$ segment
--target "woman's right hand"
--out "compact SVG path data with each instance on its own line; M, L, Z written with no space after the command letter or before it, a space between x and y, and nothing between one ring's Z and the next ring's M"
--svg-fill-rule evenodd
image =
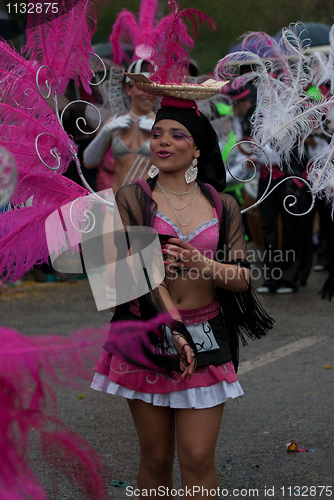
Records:
M173 330L174 344L177 351L179 355L180 364L180 368L182 375L182 379L188 380L191 378L196 367L196 359L194 353L192 349L189 345L186 339L177 331Z
M103 128L104 129L110 132L110 133L116 130L124 128L130 128L134 122L134 121L130 115L126 114L127 115L122 115L114 117L113 119L105 124Z

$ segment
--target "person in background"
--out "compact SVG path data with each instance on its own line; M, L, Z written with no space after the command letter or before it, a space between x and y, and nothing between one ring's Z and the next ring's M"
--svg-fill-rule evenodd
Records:
M278 168L275 154L268 145L266 151L272 161L272 178L269 188L270 195L263 199L259 206L265 248L263 263L263 285L256 290L260 293L267 294L271 293L286 294L297 292L300 286L306 285L312 262L312 225L313 215L312 211L300 218L298 214L306 213L311 204L311 196L308 191L308 186L302 181L291 176L298 176L305 180L307 159L298 160L297 144L292 151L289 165L284 164L282 169ZM258 193L259 199L268 187L269 171L266 165L262 165ZM287 199L287 208L297 214L297 216L291 214L284 208L286 196L296 197L296 204L290 208L289 203L292 199ZM279 227L279 214L281 223Z
M154 107L158 98L146 94L136 87L127 79L125 83L125 91L130 101L130 108L127 114L112 117L107 121L101 130L85 150L83 156L83 161L86 168L91 169L99 166L111 147L114 160L114 168L115 174L112 189L115 194L122 185L131 183L138 178L145 178L151 165L151 153L149 145L151 130L155 116ZM144 60L137 60L128 67L128 73L135 72L148 75L147 70L148 62Z

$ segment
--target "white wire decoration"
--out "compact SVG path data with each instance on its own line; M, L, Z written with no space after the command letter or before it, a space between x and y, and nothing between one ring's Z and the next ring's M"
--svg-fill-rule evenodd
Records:
M0 209L4 207L9 201L15 189L17 182L17 172L16 163L14 157L4 148L0 147Z
M243 162L243 170L246 172L246 164L251 164L253 168L253 175L252 175L246 179L240 179L232 174L229 165L229 158L235 148L242 145L249 148L251 152L258 155L260 154L266 158L265 164L269 171L268 184L263 194L255 203L248 207L241 210L241 213L245 213L260 205L262 201L272 194L273 192L279 185L292 179L296 179L302 182L309 188L308 191L312 198L311 204L307 211L300 213L291 212L287 206L291 207L295 205L297 201L296 195L288 194L283 201L283 208L290 214L296 216L302 216L310 213L314 206L315 202L315 195L311 190L310 184L303 178L295 175L287 176L279 182L269 191L272 178L272 164L270 159L264 148L252 141L242 140L232 146L229 151L225 162L225 166L232 178L236 180L239 183L249 183L256 177L257 169L253 159L251 158L246 158ZM247 170L249 170L248 165Z

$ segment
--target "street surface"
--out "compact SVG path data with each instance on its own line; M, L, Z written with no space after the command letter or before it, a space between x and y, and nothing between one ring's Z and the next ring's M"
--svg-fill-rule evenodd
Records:
M220 498L293 498L334 499L334 368L334 302L323 301L317 294L328 274L311 272L308 285L293 295L260 297L261 302L276 321L274 328L266 338L241 348L239 378L245 394L238 402L230 401L226 404L217 447L216 462L219 478ZM139 460L137 437L125 400L91 390L88 381L83 381L81 389L57 388L58 400L58 416L78 434L88 440L104 461L111 475L109 483L110 498L121 499L136 497L128 495L134 491ZM108 311L97 312L87 279L57 283L23 282L22 286L6 288L0 295L1 325L13 328L28 336L52 333L65 335L82 327L98 327L108 322ZM58 493L52 491L52 475L40 458L37 441L31 444L31 458L34 469L44 483L51 500L84 500L88 498L76 489L73 482L57 474ZM296 441L300 448L316 450L312 452L286 452L286 443ZM181 488L179 470L176 462L174 488ZM125 483L130 487L112 485L113 480ZM69 377L75 367L69 366Z

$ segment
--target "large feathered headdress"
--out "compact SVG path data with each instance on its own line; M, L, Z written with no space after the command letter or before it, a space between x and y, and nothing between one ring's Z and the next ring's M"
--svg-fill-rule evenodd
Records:
M119 14L116 21L113 26L112 32L109 38L112 47L113 55L113 61L117 64L121 65L123 61L129 58L122 47L122 41L130 41L132 46L133 52L132 60L142 59L149 60L151 59L153 47L157 36L166 22L166 17L158 22L157 16L159 5L158 0L142 0L140 6L137 18L130 10L124 8ZM187 32L187 26L182 22L178 22L178 28L182 34L183 42L188 48L192 49L194 44L193 39Z
M122 40L131 40L133 47L133 56L132 60L143 59L151 61L154 74L154 81L161 83L174 82L182 82L186 74L189 63L189 56L188 51L193 49L194 43L194 38L198 33L197 23L205 23L214 29L216 25L214 21L197 9L192 8L180 10L176 0L168 0L169 13L159 21L156 18L158 7L158 0L141 0L138 21L133 13L125 9L119 14L115 23L110 37L113 53L113 59L116 64L122 64L122 61L128 57L121 45ZM192 25L193 31L189 35L186 20Z

